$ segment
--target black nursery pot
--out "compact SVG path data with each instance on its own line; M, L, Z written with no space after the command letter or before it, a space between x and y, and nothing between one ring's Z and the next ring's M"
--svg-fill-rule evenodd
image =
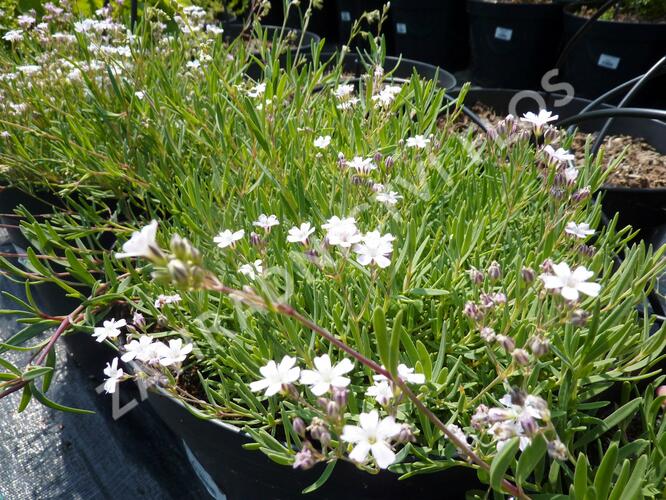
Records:
M563 80L572 84L577 96L595 98L622 83L645 73L666 53L666 23L634 23L598 20L589 26L565 60ZM631 103L639 106L666 108L666 75L661 75L646 85ZM569 40L588 19L575 14L576 6L569 6L564 11L564 39Z
M655 232L666 223L666 188L634 188L606 185L601 188L603 194L602 207L604 212L611 217L618 213L620 227L630 225L635 229L641 230L639 237L647 241L652 241ZM622 117L615 119L608 133L612 135L626 135L643 139L661 153L666 154L666 123L655 120ZM508 104L517 91L502 89L471 89L466 96L465 103L470 106L478 101L494 109L498 114L508 114ZM546 101L547 108L562 119L577 115L591 102L585 99L576 98L564 106L556 106L553 100L563 96L552 95L550 100L546 94L542 94ZM586 133L592 133L601 129L606 120L598 119L579 123L579 129ZM517 113L521 115L528 111L538 111L538 107L533 100L524 99L519 102Z
M346 44L350 36L353 23L365 12L376 10L382 10L385 0L336 0L335 3L337 19L338 42L341 44ZM386 31L387 25L384 25L386 43L387 43L390 54L393 48L393 41L391 36L391 30ZM354 46L363 49L368 47L368 43L358 37L354 42ZM366 23L363 23L362 28L364 30L376 34L376 23L370 26Z
M403 83L410 80L414 72L424 79L435 79L440 87L448 89L452 89L457 86L457 81L454 75L438 67L423 62L402 58L387 56L385 58L383 67L385 72L390 72L389 80L395 83ZM346 54L343 60L343 72L349 75L353 75L355 79L359 79L371 71L366 65L361 57L356 54ZM327 60L333 56L333 54L327 54L322 56L322 60Z
M20 190L14 187L2 186L0 189L0 222L5 225L11 241L16 246L24 249L29 246L29 242L22 234L18 227L23 217L14 213L15 209L22 206L37 219L42 215L51 214L53 210L53 205L62 205L61 201L53 195L48 193L43 193L38 197Z
M320 9L313 8L307 29L312 32L322 37L326 38L326 42L336 43L338 38L338 26L336 12L334 3L330 1L325 1ZM261 23L267 25L280 26L285 22L283 5L281 1L273 1L271 4L271 9L268 16L262 18ZM301 18L298 8L292 7L286 20L286 26L297 29L302 28ZM303 14L308 2L301 2L301 11Z
M420 60L452 70L458 70L466 67L469 60L469 38L467 16L465 5L467 0L397 0L392 3L392 23L395 54L414 59Z
M244 30L244 24L226 24L223 26L224 30L223 36L226 42L230 42L242 35ZM307 30L304 35L300 51L301 54L309 53L309 49L312 43L319 43L321 39L318 35ZM248 67L245 72L249 77L255 80L261 80L263 73L262 65L258 63L253 62ZM266 25L262 27L266 32L267 39L270 41L282 31L282 26L274 26ZM292 59L296 56L298 52L297 48L293 48L280 56L279 60L281 66L285 66L288 59ZM302 30L285 27L285 36L289 33L293 33L296 42L301 39ZM252 35L252 27L246 32Z
M467 490L480 487L475 471L469 468L456 467L432 474L419 475L403 481L398 480L399 475L386 471L371 475L359 470L352 464L340 461L327 481L318 491L302 497L302 490L316 481L323 471L323 464L308 471L295 470L272 461L261 452L246 450L241 446L253 442L250 437L237 428L219 422L197 418L181 404L163 392L149 391L149 400L155 410L177 436L183 439L198 461L229 500L284 500L300 498L329 499L352 498L356 500L429 499L463 499Z
M467 0L467 8L469 15L472 81L477 84L486 87L533 89L540 88L540 83L544 73L554 67L561 38L562 22L562 5L556 3L548 4L517 4L493 3L483 0Z

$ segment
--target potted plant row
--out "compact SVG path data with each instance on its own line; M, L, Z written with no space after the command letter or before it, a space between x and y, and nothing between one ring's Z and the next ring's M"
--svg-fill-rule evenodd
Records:
M32 364L23 368L0 356L0 399L21 391L20 410L34 400L64 411L48 394L53 372L51 349L64 335L86 335L115 351L113 359L99 369L111 394L133 381L149 387L153 405L229 498L295 498L305 491L321 498L441 497L443 487L457 497L507 494L516 497L595 494L595 498L658 497L663 490L663 376L657 368L666 344L666 329L642 305L665 265L660 253L639 243L627 249L631 229L601 224L601 205L592 195L609 173L590 158L576 163L574 177L559 152L572 138L546 125L552 115L525 115L528 128L519 131L510 117L497 124L494 135L455 131L466 87L453 105L439 84L414 75L399 82L383 69L382 48L371 45L366 76L347 74L343 59L323 60L320 45L311 44L309 56L281 65L281 39L239 38L227 43L198 7L179 7L176 32L164 31L168 16L149 8L131 35L111 7L89 20L53 8L51 19L20 19L26 26L10 34L1 54L3 106L2 181L25 192L50 192L60 198L47 218L27 218L20 231L35 249L26 251L24 269L3 258L3 267L14 279L60 286L79 304L65 314L45 314L32 299L18 304L14 312L28 328L1 348L35 350ZM257 82L243 72L259 53L266 69ZM104 248L100 237L113 234L112 248ZM627 258L617 267L615 258L623 252Z

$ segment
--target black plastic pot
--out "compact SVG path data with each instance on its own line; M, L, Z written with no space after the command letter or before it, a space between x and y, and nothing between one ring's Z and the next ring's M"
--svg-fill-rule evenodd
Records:
M216 421L198 418L163 391L155 392L149 391L149 400L155 410L177 436L182 438L199 463L229 500L282 500L300 498L302 490L317 480L323 469L322 465L308 471L294 470L274 462L261 452L245 450L242 446L252 442L251 438L239 429ZM457 467L432 474L419 475L399 482L398 475L384 470L379 475L371 475L357 469L354 465L340 461L327 481L320 489L304 498L329 499L352 498L356 500L426 499L463 499L467 490L480 487L475 471L469 468Z
M469 38L467 16L465 5L465 0L395 0L392 4L392 23L395 54L410 58L419 60L452 70L458 70L466 67L469 60Z
M60 204L58 199L51 194L45 193L38 197L20 190L14 187L2 186L0 189L0 221L5 227L13 244L21 248L26 248L30 244L23 235L18 227L24 218L20 215L13 213L17 208L21 206L38 219L43 215L51 214L53 211L53 205Z
M472 81L477 84L486 87L533 89L539 88L543 74L554 67L562 32L562 5L557 3L547 4L521 4L493 3L483 0L467 0L467 9L469 14Z
M563 80L572 84L577 96L593 98L626 81L643 74L666 53L666 23L633 23L596 20L577 42L575 47L565 59ZM633 102L641 106L666 107L666 74L657 77L644 88ZM566 41L574 35L587 19L575 14L576 6L570 6L564 10L564 36Z
M425 79L435 79L441 88L452 89L456 87L457 81L454 75L438 67L423 62L402 58L387 56L384 61L383 69L389 75L388 79L395 83L403 83L410 80L414 72ZM363 76L373 71L358 54L346 54L343 60L343 72L348 75L353 75L354 79L359 79ZM333 54L322 55L322 60L326 61L331 58Z
M335 6L333 2L329 1L324 1L321 9L313 8L309 23L307 29L326 39L327 42L336 43L338 36L338 26ZM284 8L281 0L271 2L271 9L268 16L262 19L261 24L277 26L281 26L284 21ZM286 21L286 26L300 30L302 26L298 8L292 7L289 15ZM301 2L301 11L307 7L307 2Z
M346 44L350 36L353 23L360 18L363 13L375 10L381 10L386 2L385 0L335 0L337 18L338 34L338 42L341 44ZM393 41L391 35L392 30L388 29L386 23L384 26L384 34L390 53L393 47ZM362 29L373 34L376 34L376 24L370 25L363 23ZM363 49L368 47L367 43L359 38L354 41L353 46Z
M630 225L634 228L641 230L640 237L649 242L660 225L666 224L666 188L635 188L611 186L606 185L601 189L604 194L602 205L604 212L611 217L618 213L620 226ZM616 118L608 131L612 135L619 134L642 138L659 152L666 154L666 123L660 121L635 118ZM500 114L508 114L510 101L517 91L502 89L471 89L465 98L465 104L472 106L476 101L488 105ZM557 106L542 93L548 104L548 109L563 119L579 114L591 101L577 97L564 106ZM607 120L599 119L580 123L580 130L587 133L598 131ZM524 99L519 102L517 113L521 115L528 111L538 111L536 102L528 99ZM562 96L551 96L555 99Z
M244 34L244 24L225 24L223 36L226 42L230 42ZM317 34L306 31L303 37L300 53L307 54L312 43L319 43L321 39ZM249 77L255 80L261 79L263 75L263 67L260 63L252 62L248 67L245 72ZM280 35L283 27L266 25L263 28L269 41ZM298 48L293 48L280 56L280 66L284 66L288 59L293 59L298 53ZM296 43L301 38L302 30L286 27L284 35L293 34ZM251 26L245 33L249 36L253 34Z

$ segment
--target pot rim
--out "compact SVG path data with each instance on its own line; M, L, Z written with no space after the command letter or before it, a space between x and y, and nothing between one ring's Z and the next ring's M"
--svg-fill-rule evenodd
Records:
M610 20L598 19L593 22L603 26L635 26L641 28L645 28L659 26L663 26L666 31L666 22L659 23L657 22L642 21L638 22L633 22L617 20ZM595 4L595 2L591 1L586 4L577 2L564 6L563 12L566 17L570 17L578 20L582 20L582 22L587 22L590 18L578 14L573 10L584 5ZM485 1L483 0L466 0L469 1Z

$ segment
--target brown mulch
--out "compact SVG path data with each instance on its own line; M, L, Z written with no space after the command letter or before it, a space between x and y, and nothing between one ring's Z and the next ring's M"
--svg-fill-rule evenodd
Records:
M657 24L666 23L666 17L656 18L647 18L637 13L623 9L612 8L601 16L601 21L611 21L629 23L644 23ZM599 7L583 6L574 12L581 17L589 18L593 16Z

